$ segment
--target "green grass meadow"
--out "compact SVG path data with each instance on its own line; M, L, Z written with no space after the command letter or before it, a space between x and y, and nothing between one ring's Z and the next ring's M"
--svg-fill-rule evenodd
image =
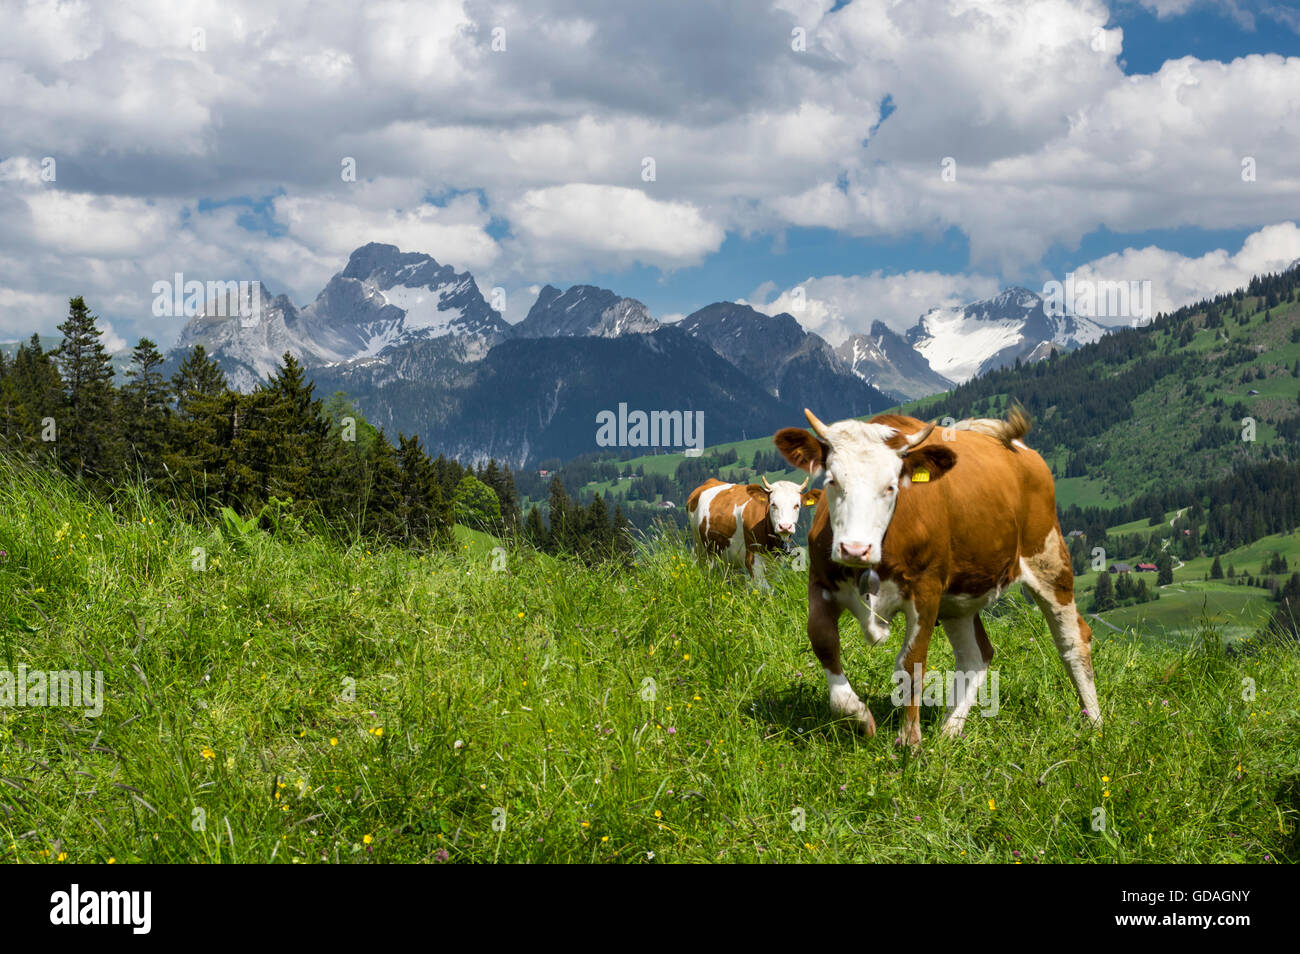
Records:
M824 680L805 639L805 576L789 568L773 572L770 596L713 566L701 568L679 540L644 541L635 567L592 569L518 549L496 552L493 538L459 531L455 551L420 555L287 531L229 539L137 494L95 503L64 482L0 467L0 669L102 670L105 708L97 719L67 708L0 708L0 855L10 862L848 862L1294 862L1300 854L1300 660L1294 650L1253 641L1247 654L1228 655L1212 630L1161 643L1096 627L1093 653L1106 727L1089 730L1040 616L1015 595L989 621L1001 707L994 718L971 717L964 739L940 740L941 709L924 712L925 743L914 753L893 744L900 714L888 701L899 630L886 646L870 649L845 617L845 668L882 727L873 739L830 721ZM936 633L930 664L952 668L947 642Z

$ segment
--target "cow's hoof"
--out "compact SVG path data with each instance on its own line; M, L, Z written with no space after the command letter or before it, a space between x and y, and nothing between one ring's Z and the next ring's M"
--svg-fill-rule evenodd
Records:
M864 707L862 712L856 715L840 712L839 717L857 732L867 737L873 737L876 733L877 727L869 710Z
M879 646L888 640L890 634L887 630L882 634L878 634L867 630L863 630L864 639L868 646Z
M920 748L921 742L921 736L919 728L907 728L905 727L895 739L895 745L900 746L907 746L914 749Z
M839 707L832 702L832 711L835 716L849 722L858 731L863 733L869 737L874 735L876 731L876 725L869 709L858 697L854 696Z

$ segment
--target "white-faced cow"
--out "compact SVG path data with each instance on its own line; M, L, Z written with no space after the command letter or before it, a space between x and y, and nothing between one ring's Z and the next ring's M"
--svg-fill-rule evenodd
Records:
M934 435L935 424L897 415L878 415L868 422L849 420L827 425L805 410L812 431L787 427L773 437L777 447L790 464L825 478L825 506L818 508L809 539L808 636L826 674L833 713L853 718L868 735L876 732L873 718L842 672L837 621L846 608L857 618L868 644L877 645L888 638L890 620L900 611L906 614L906 635L896 660L895 685L902 690L905 714L899 740L918 745L923 672L933 627L941 621L954 652L957 671L975 676L955 681L942 733L959 734L981 687L994 651L977 613L1013 583L1020 582L1046 616L1054 642L1089 720L1101 724L1090 653L1091 630L1074 605L1072 566L1056 515L1053 479L1043 459L1022 442L1030 421L1018 407L1005 420L967 420ZM859 583L870 572L870 605L862 599Z
M712 478L691 493L687 503L693 534L699 552L720 555L729 563L746 569L756 585L766 590L763 553L786 549L795 533L810 477L800 485L787 480L769 483L764 476L759 486L728 483Z

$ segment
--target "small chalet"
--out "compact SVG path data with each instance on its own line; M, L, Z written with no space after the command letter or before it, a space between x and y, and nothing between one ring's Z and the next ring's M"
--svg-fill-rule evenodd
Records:
M1157 572L1157 566L1152 563L1140 563L1136 565L1139 572Z
M1121 562L1117 562L1109 565L1107 572L1112 574L1119 573L1129 573L1133 572L1133 567L1127 563Z

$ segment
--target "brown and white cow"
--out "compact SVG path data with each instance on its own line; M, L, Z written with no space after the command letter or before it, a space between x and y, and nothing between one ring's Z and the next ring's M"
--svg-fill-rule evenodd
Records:
M745 568L756 585L766 590L763 553L787 549L795 533L810 477L801 485L788 481L768 482L764 475L760 485L733 484L712 478L694 490L688 499L687 506L693 533L699 552L719 555L733 565Z
M920 743L919 711L925 662L933 627L940 621L954 652L957 670L975 676L956 681L942 733L960 733L994 654L978 612L1016 581L1022 584L1046 616L1056 647L1090 721L1101 724L1090 654L1091 631L1074 604L1072 567L1056 515L1053 478L1043 459L1021 441L1029 428L1029 418L1017 407L1006 420L967 420L934 435L935 424L897 415L878 415L868 422L848 420L828 425L806 410L811 429L787 428L774 435L774 443L790 464L825 478L825 507L818 507L809 540L808 635L826 674L832 711L853 718L868 735L876 732L873 717L845 677L841 665L838 619L846 608L857 618L867 642L875 646L888 638L890 620L900 611L906 615L906 635L896 660L895 685L903 690L904 718L899 740ZM862 598L859 583L870 573L870 605Z

